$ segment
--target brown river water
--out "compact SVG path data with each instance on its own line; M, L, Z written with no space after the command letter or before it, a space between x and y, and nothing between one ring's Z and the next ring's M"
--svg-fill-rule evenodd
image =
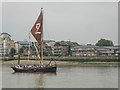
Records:
M108 66L104 67L104 66L99 67L95 66L82 66L78 64L76 65L70 65L58 66L56 74L52 73L14 73L12 69L9 67L12 65L5 64L3 65L2 66L2 88L118 88L118 67Z

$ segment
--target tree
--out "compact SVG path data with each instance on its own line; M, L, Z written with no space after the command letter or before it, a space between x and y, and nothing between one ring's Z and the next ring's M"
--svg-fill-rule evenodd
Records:
M23 53L24 50L23 47L19 49L19 53Z
M15 55L16 51L14 48L11 48L10 53L11 56L13 57Z
M96 43L96 46L113 46L113 42L111 40L101 39Z

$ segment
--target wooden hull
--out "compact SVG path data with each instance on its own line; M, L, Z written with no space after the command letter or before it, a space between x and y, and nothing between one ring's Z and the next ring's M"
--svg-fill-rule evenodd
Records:
M10 67L16 72L27 72L25 73L29 72L32 73L41 72L45 73L56 72L57 67L56 63L55 65L47 67L42 67L32 68L28 68L20 69L13 66L14 67Z

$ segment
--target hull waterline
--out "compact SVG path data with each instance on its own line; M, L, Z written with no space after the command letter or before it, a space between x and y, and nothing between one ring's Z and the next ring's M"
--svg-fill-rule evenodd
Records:
M22 68L24 69L17 68L13 66L14 67L10 67L15 71L13 72L19 72L32 73L38 73L36 72L40 73L38 72L43 73L41 72L46 73L55 73L57 68L57 65L54 65L49 67L44 67L30 68Z

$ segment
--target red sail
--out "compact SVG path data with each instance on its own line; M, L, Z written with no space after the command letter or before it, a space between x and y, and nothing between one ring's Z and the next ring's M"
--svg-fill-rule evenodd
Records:
M41 7L41 12L39 17L38 18L36 22L31 30L32 35L33 35L39 44L40 44L41 40L42 31L43 25L43 16L42 9Z

